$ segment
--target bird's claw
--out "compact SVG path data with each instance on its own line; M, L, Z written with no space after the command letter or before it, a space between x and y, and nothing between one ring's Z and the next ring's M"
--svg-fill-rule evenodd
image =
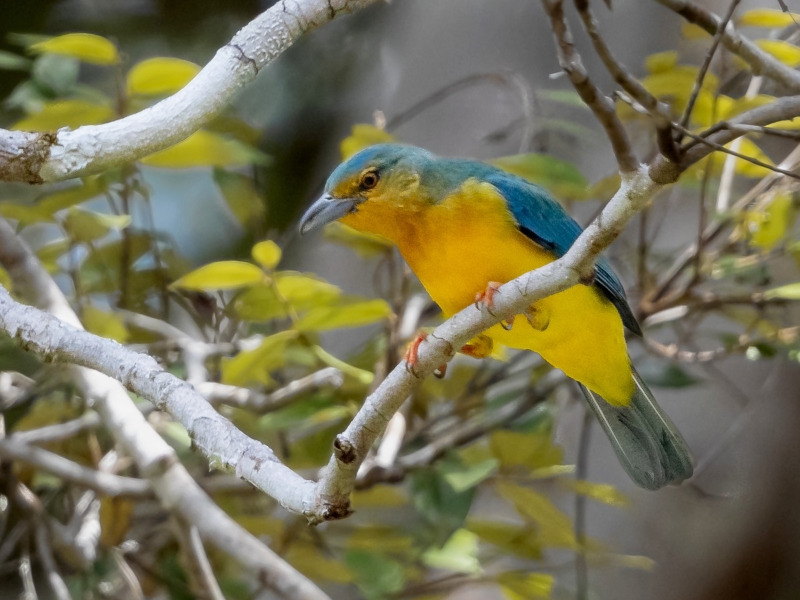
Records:
M419 346L428 338L428 332L420 331L408 346L406 350L404 358L405 362L405 367L407 371L416 377L419 377L415 369L418 363Z
M501 284L497 282L489 282L485 290L476 294L474 306L475 305L476 309L481 310L484 306L490 314L494 316L492 309L494 305L494 296L499 289Z

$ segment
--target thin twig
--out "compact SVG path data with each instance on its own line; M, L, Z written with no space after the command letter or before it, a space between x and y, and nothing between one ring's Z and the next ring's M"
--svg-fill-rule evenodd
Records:
M587 548L586 543L586 495L581 493L575 493L575 513L574 528L578 549L575 557L576 579L576 600L586 600L588 596L588 569L586 561ZM585 481L588 477L588 462L591 433L593 421L593 414L587 405L583 405L584 412L581 425L575 475L576 481Z
M680 121L682 128L688 128L694 106L703 84L706 73L708 70L718 47L724 34L728 24L731 20L736 9L741 0L732 0L729 6L727 13L718 27L708 51L700 68L685 110L683 116Z
M605 130L613 149L621 172L630 173L638 168L639 162L634 155L626 132L618 118L612 101L599 90L590 79L574 46L565 18L563 7L563 0L542 0L543 7L550 20L556 43L559 63L582 99L593 112Z
M36 544L38 557L41 565L44 570L54 595L57 600L72 600L71 596L62 576L60 575L52 550L46 526L42 523L37 523L36 528Z

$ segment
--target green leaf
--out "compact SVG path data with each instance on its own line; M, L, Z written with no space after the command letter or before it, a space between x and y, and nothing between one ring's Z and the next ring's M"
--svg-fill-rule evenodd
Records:
M406 555L412 552L414 544L413 538L408 535L403 535L404 529L391 525L368 525L359 527L347 540L347 548L389 554ZM383 485L382 488L388 488L396 490L396 486Z
M781 40L774 40L763 39L755 41L756 45L769 54L778 60L791 68L795 68L800 66L800 47Z
M312 274L304 274L287 271L274 274L275 284L281 297L293 307L296 311L301 312L317 306L323 306L335 301L340 297L341 292L339 288L320 279ZM288 316L284 303L278 296L270 284L257 284L237 295L232 304L234 310L241 319L251 321L267 321Z
M52 215L60 211L81 203L100 195L104 193L108 188L108 180L104 177L98 176L85 177L82 181L82 185L74 185L40 197L37 200L38 207Z
M119 63L119 56L115 45L107 39L97 35L82 33L74 33L50 38L31 45L28 50L35 53L48 53L69 56L88 63L103 65L113 65Z
M221 362L222 383L244 387L252 383L271 384L269 373L285 364L285 351L288 344L297 337L297 331L282 331L269 337L264 338L258 347L252 350L246 350L231 358L223 358Z
M251 253L254 260L267 270L271 270L275 268L280 261L282 254L281 248L272 240L268 240L260 242L253 246Z
M114 118L114 111L110 106L79 99L71 99L69 100L57 100L45 103L39 112L29 115L13 124L12 129L25 131L42 132L53 131L66 127L75 129L83 125L94 125L106 122Z
M495 579L501 586L504 598L507 600L531 600L537 598L549 598L552 592L555 581L554 575L538 573L532 573L525 571L510 571L498 575Z
M359 327L380 321L392 315L392 309L386 301L379 299L346 303L335 306L325 306L313 308L307 312L294 324L299 331L325 331L333 329L348 327Z
M542 556L542 547L531 525L517 525L500 522L469 519L465 526L470 531L474 533L483 541L496 546L503 551L529 560L540 560Z
M445 460L439 461L436 465L437 471L442 474L443 478L457 493L462 492L476 486L494 473L497 469L499 465L499 461L495 458L490 458L470 465L466 465L457 460Z
M737 22L740 27L748 26L770 28L782 28L790 26L794 24L795 20L800 21L800 14L784 12L776 9L758 8L745 11L739 18Z
M800 282L797 282L770 289L763 293L766 299L773 299L777 298L791 300L800 300Z
M457 529L441 548L433 547L426 550L421 557L423 564L433 568L444 569L458 573L473 574L481 571L480 563L478 559L478 536L465 529Z
M256 190L252 177L238 173L230 172L220 168L214 168L214 179L231 211L241 225L246 229L250 229L256 224L263 222L266 210L265 202Z
M602 503L621 508L630 507L630 499L616 488L612 485L608 484L591 482L585 480L575 479L565 479L561 481L562 485L575 492Z
M10 275L6 269L0 266L0 285L10 292L13 291L13 281Z
M536 90L536 96L541 100L561 104L573 107L586 109L588 108L579 95L574 90Z
M431 469L425 469L413 473L411 478L412 500L417 511L429 522L431 535L435 543L444 543L456 529L461 527L470 509L474 497L475 487L462 492L457 492L445 481L443 477Z
M70 249L70 241L67 239L60 239L48 243L36 249L35 254L50 275L60 271L57 261L62 256Z
M80 70L80 62L75 58L51 54L47 54L37 58L34 62L32 72L32 79L31 83L34 89L27 92L30 96L34 90L39 91L41 101L49 99L54 95L61 96L67 95L75 91ZM37 110L41 109L41 102L37 105Z
M517 511L523 518L536 523L542 543L546 546L576 549L578 545L575 537L571 520L546 497L532 489L505 482L500 482L496 485L496 489L500 495L513 503Z
M182 88L200 72L201 67L192 62L175 58L163 57L157 57L138 62L127 74L127 89L129 95L149 95L153 96L173 94Z
M236 140L231 139L203 130L199 130L184 140L166 149L150 155L142 159L142 163L149 166L176 169L198 167L222 167L245 166L252 164L262 164L267 161L267 157L254 148L247 146Z
M33 62L26 58L10 52L0 50L0 70L12 70L25 71L29 70Z
M370 146L382 143L393 142L395 139L391 134L370 124L356 124L352 126L351 135L344 139L340 145L342 160L346 160L361 150Z
M408 498L399 486L384 484L379 484L365 490L355 490L351 496L351 505L355 510L378 507L383 508L391 508L408 504Z
M490 435L490 446L492 453L498 460L502 469L507 469L515 467L521 467L532 470L559 464L563 461L563 451L560 447L552 445L552 436L550 432L539 432L523 433L505 430L497 430Z
M557 159L549 155L534 153L529 153L493 159L490 163L508 172L524 178L545 188L558 198L568 200L576 200L583 199L588 186L588 182L573 163Z
M673 388L677 389L696 385L702 381L688 373L676 363L664 361L648 361L641 365L639 369L641 375L645 382L654 387Z
M265 273L258 267L252 264L239 261L220 261L203 266L185 275L171 284L170 287L174 289L182 289L194 291L210 291L235 289L263 282L266 278Z
M403 588L405 581L405 574L402 564L380 553L355 549L347 550L345 561L353 575L357 584L363 593L366 600L381 600L392 594L399 592Z
M336 368L346 375L351 376L364 385L370 385L374 379L374 375L370 372L353 366L335 357L316 344L313 348L315 355L325 364Z
M73 240L80 242L90 243L103 237L113 230L120 230L129 226L132 218L128 215L114 215L91 212L72 206L63 222L64 229Z
M326 580L341 584L349 583L354 579L349 566L344 564L340 561L325 556L311 543L300 541L294 541L285 556L286 560L307 577L317 580Z

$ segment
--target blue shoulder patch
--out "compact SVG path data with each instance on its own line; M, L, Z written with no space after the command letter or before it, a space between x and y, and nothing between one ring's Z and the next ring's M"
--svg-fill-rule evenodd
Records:
M570 217L560 204L543 189L523 179L499 170L492 169L492 173L485 176L486 181L496 187L506 201L511 212L523 233L539 245L560 257L564 255L582 232L580 225ZM625 326L635 334L642 335L641 329L627 302L624 288L605 257L601 256L596 263L596 284L617 309Z

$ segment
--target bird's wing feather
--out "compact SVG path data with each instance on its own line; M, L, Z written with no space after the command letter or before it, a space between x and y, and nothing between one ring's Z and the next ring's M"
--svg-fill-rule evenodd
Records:
M493 185L505 199L510 211L524 234L539 245L560 257L566 253L582 232L582 228L567 213L545 190L518 177L498 171L486 177L487 182ZM605 258L601 256L596 263L596 284L617 309L625 326L638 335L642 334L641 329L628 304L623 286Z

